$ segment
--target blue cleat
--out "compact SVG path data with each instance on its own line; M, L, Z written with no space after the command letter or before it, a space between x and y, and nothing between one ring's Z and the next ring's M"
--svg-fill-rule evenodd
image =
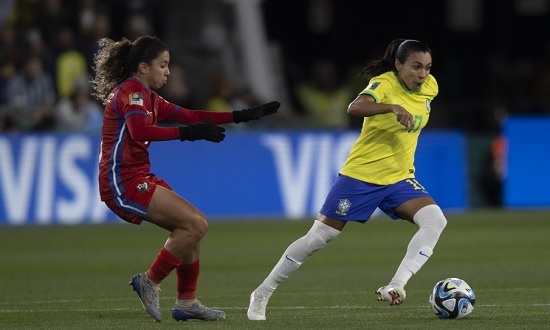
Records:
M138 295L142 303L143 307L152 318L157 322L162 322L162 315L160 309L159 299L160 285L156 285L147 278L145 273L141 273L133 276L129 284Z
M212 309L204 306L201 302L197 300L194 304L188 307L184 307L176 304L172 311L172 317L177 321L186 321L189 319L197 319L207 321L214 321L221 320L225 319L225 312L217 310Z

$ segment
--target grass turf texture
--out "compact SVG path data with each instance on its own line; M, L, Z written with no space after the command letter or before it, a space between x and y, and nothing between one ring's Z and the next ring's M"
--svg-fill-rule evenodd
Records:
M133 274L144 271L150 265L168 234L153 225L145 224L140 227L128 224L52 227L0 227L0 329L40 328L147 329L184 327L191 328L258 329L307 328L324 329L328 328L489 329L533 329L550 328L550 212L479 211L465 214L448 215L449 223L431 259L407 286L407 301L401 306L391 307L376 301L374 291L392 277L416 228L407 222L376 218L363 225L351 223L337 239L311 258L287 281L281 285L270 301L267 312L268 321L248 321L246 313L250 293L264 278L289 244L309 229L311 221L276 221L212 222L209 233L203 241L198 296L205 305L226 310L226 320L217 322L189 321L184 323L172 321L170 311L175 298L175 274L171 274L162 285L161 299L164 321L157 324L144 312L136 295L127 284ZM440 320L428 309L428 295L436 282L447 277L457 277L466 280L476 292L476 307L470 318L463 320Z

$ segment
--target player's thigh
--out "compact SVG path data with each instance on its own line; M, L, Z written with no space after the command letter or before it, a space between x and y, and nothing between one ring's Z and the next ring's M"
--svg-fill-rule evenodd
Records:
M407 201L403 203L395 208L395 213L403 219L407 220L414 223L413 217L419 210L428 205L436 204L432 197L428 196L425 197L415 198Z
M345 221L333 219L326 216L320 213L317 216L317 220L331 227L340 231L342 231L345 226L347 222Z
M147 221L169 230L178 229L190 229L207 226L207 219L205 215L193 205L176 193L161 186L157 186L150 202L146 220Z

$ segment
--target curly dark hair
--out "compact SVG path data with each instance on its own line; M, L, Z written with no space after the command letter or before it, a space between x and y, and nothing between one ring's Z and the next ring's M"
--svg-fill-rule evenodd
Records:
M389 44L383 57L369 62L363 68L359 75L368 81L374 77L389 71L393 71L396 72L395 61L397 59L402 63L406 62L407 59L412 52L420 52L431 53L431 49L420 41L408 39L394 39Z
M98 53L94 56L94 66L95 75L90 81L92 88L92 96L105 104L110 93L114 87L137 72L138 65L143 62L149 64L164 51L168 51L168 46L155 36L142 36L132 42L124 37L121 41L116 42L108 38L103 38L98 41L100 49Z

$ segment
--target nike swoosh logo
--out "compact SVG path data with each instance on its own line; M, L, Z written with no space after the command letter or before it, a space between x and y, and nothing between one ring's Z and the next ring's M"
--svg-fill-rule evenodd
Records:
M429 256L422 251L420 251L419 254L426 257L427 258L429 258Z
M287 255L285 255L285 259L286 259L294 263L295 263L297 262L292 259Z

